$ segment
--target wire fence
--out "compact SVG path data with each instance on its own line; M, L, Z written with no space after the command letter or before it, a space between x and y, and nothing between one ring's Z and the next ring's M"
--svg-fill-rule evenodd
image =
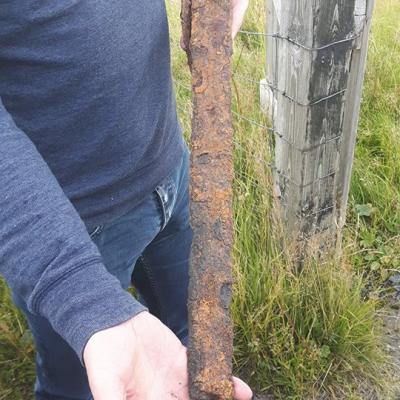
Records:
M293 206L291 199L284 195L290 192L289 187L295 187L302 192L310 187L323 188L327 181L332 182L340 169L338 162L332 162L332 168L319 174L306 179L300 181L296 179L297 171L291 171L289 167L278 162L279 153L288 148L295 151L301 159L307 158L312 153L324 154L324 147L333 146L339 149L343 135L343 125L329 137L321 137L318 143L304 144L277 128L276 119L276 107L270 104L271 114L268 116L260 101L260 94L266 87L272 94L272 101L286 101L307 109L319 107L323 113L330 101L339 101L345 104L348 82L344 81L341 87L324 96L316 97L303 101L279 85L279 68L274 68L272 78L267 79L266 66L266 46L276 41L286 42L297 49L318 54L332 51L338 46L342 46L343 53L357 48L369 21L366 14L356 14L358 21L358 29L350 36L317 46L309 46L281 32L268 33L264 30L252 30L246 27L266 27L266 7L259 7L257 16L240 31L236 40L232 74L233 92L232 112L236 126L242 125L240 129L256 129L262 135L258 136L269 146L262 157L257 160L260 165L270 171L274 177L274 190L268 192L280 198L283 208L294 211L299 219L312 219L314 224L318 223L319 216L334 208L336 204L323 202L317 209L304 206L300 208ZM189 74L183 75L180 67L175 66L174 82L178 97L177 108L181 117L188 121L192 111L188 102L181 99L190 96L191 88ZM171 46L173 58L181 67L183 54L178 37L171 36ZM240 150L249 152L245 137L236 135L234 141L235 147ZM274 45L276 60L279 46ZM178 96L183 91L185 96Z

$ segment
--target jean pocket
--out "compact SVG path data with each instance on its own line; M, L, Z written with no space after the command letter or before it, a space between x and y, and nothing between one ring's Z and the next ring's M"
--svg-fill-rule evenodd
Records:
M92 232L89 233L89 235L92 239L101 233L102 229L103 229L103 225L98 225L100 226L95 227Z
M158 200L161 208L162 216L161 230L163 230L172 216L173 211L176 201L177 194L177 190L176 185L173 179L170 177L164 181L156 187L155 192L157 195Z

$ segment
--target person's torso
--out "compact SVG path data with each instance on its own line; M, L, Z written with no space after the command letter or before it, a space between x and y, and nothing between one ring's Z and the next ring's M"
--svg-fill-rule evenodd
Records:
M176 117L174 97L171 85L168 28L164 0L4 0L0 6L0 96L16 123L33 141L70 198L85 217L86 207L88 214L102 212L92 205L100 201L116 202L120 186L159 179L155 162L160 164L172 141L176 143L179 129Z

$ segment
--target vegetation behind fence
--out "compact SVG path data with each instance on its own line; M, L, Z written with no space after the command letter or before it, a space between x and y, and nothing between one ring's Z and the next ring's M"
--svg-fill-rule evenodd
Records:
M294 273L291 266L296 255L273 211L276 206L273 181L274 156L271 152L274 142L270 123L260 104L260 81L265 78L265 5L264 1L254 0L241 33L236 40L233 68L233 112L235 123L235 269L236 281L234 302L232 308L235 324L235 358L237 373L247 375L258 390L270 390L286 398L311 398L323 392L330 393L327 398L368 398L387 389L389 378L383 374L385 361L380 323L376 316L377 303L373 298L365 302L365 270L369 270L368 264L359 260L361 246L353 234L364 224L361 231L365 232L373 221L367 217L358 215L359 209L371 207L360 197L354 198L353 188L349 211L349 221L345 237L345 257L342 263L327 262L323 267L311 261L300 275ZM179 4L171 1L169 5L171 21L173 68L179 113L185 133L189 138L191 109L191 84L184 53L179 49ZM381 0L378 4L377 26L380 30L379 15L393 13L396 8L393 1ZM395 132L395 122L393 118L390 134L377 129L374 134L386 136L395 147L400 140ZM373 37L367 88L371 83L371 68L376 56ZM398 200L400 196L388 186L382 194ZM393 53L388 41L380 43L380 51ZM390 218L399 218L400 212L397 206ZM396 233L387 233L394 244L398 238ZM397 179L394 172L388 179L393 185ZM393 93L399 88L394 81L390 89ZM396 26L393 18L391 34L395 36ZM391 158L396 157L391 149L386 149ZM389 111L383 107L379 110L384 116ZM363 113L364 122L373 117ZM356 163L356 174L361 173L360 166ZM361 129L360 135L361 141L366 132ZM366 248L366 253L376 251ZM384 71L374 70L379 75ZM369 190L360 190L366 195ZM399 252L393 247L393 253Z
M309 399L322 393L329 399L370 399L380 391L382 399L391 399L391 388L386 372L380 323L376 313L384 281L400 268L400 193L400 82L400 2L396 0L378 0L372 33L360 128L345 236L344 264L328 264L323 267L311 262L299 276L291 270L290 242L285 252L282 245L286 239L272 213L274 204L270 153L265 126L269 127L267 118L261 110L259 98L259 81L265 77L265 45L262 35L239 35L235 47L233 89L233 109L235 117L235 270L236 284L232 310L235 323L235 369L242 376L246 375L258 390L270 390L285 399ZM33 368L33 347L24 320L11 304L5 284L0 281L0 400L32 400ZM179 1L167 0L170 15L173 65L179 114L186 137L190 131L191 102L189 74L184 53L179 50ZM256 32L264 29L264 0L253 0L243 29Z

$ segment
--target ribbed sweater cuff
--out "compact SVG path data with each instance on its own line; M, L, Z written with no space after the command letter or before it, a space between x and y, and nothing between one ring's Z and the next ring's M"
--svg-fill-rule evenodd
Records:
M108 272L99 260L94 261L79 265L67 276L61 279L41 293L40 298L35 300L33 305L34 311L48 319L54 329L58 333L67 341L77 354L83 365L83 353L85 346L92 335L97 332L117 325L128 320L143 311L148 310L120 286L119 281Z

